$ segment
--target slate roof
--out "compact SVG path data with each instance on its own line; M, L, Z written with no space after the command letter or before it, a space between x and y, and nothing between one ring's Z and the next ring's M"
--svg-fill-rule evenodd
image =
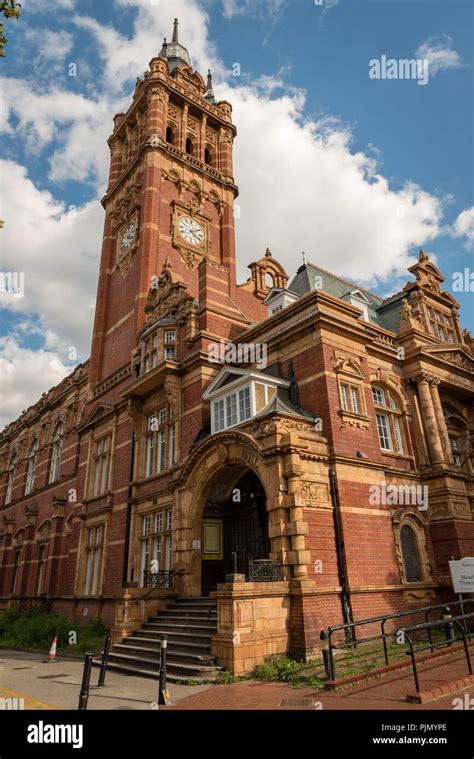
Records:
M397 293L386 300L363 287L330 273L324 269L308 262L300 266L295 276L287 288L303 296L316 289L315 283L321 281L322 285L321 289L326 293L336 298L350 302L351 294L356 290L360 291L367 300L369 321L378 326L397 333L400 325L400 317L402 302L405 296L403 292Z

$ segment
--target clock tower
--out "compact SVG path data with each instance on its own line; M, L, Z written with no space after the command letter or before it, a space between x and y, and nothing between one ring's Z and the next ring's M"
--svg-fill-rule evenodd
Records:
M249 323L252 313L245 314L237 303L242 300L249 303L249 293L241 292L236 284L234 226L234 201L238 193L233 176L233 145L236 129L232 122L232 107L227 101L216 101L210 70L205 81L192 67L188 50L179 42L178 23L175 19L171 43L164 41L160 53L150 61L149 69L136 83L132 102L126 113L115 115L113 132L108 141L111 157L108 187L102 202L105 210L105 220L90 367L90 392L130 363L130 357L145 320L145 307L152 283L157 280L166 266L185 285L188 294L198 302L201 310L207 306L202 303L203 281L209 293L215 280L215 309L223 318L236 319L243 325Z

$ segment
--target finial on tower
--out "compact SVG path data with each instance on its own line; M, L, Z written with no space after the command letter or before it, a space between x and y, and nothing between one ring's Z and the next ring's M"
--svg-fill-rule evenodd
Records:
M303 250L302 254L303 260L303 265L305 266L307 263L307 259L306 254Z
M163 45L158 57L166 59L167 57L167 41L166 36L163 40Z
M172 43L177 43L179 42L178 35L178 23L179 23L177 18L175 18L174 21Z
M209 69L208 68L207 84L207 88L204 97L207 101L211 103L215 103L216 101L213 89L212 76L211 70Z

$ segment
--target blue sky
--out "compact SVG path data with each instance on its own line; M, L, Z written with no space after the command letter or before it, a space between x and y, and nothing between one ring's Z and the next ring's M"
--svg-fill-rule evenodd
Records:
M473 269L474 222L473 199L473 5L471 1L403 0L323 0L322 6L312 0L100 0L25 0L22 21L8 23L6 57L0 63L2 111L0 125L2 167L3 269L25 271L25 297L3 296L0 336L0 373L9 396L4 405L5 420L12 417L88 355L103 217L99 203L108 167L107 139L114 113L127 107L136 77L143 74L151 57L159 52L163 35L170 37L173 16L180 18L180 38L201 74L212 66L217 97L232 101L239 135L235 144L235 175L241 191L236 229L241 282L247 275L246 265L262 255L268 244L291 276L301 262L302 249L310 260L386 295L401 288L420 245L437 260L450 290L453 272ZM370 79L369 60L383 57L428 59L428 84L420 85L416 80ZM472 292L457 292L463 326L474 328ZM77 67L77 76L70 76L71 63Z

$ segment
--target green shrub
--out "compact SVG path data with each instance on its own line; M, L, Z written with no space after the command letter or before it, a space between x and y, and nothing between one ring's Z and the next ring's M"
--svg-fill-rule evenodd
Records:
M45 614L40 607L33 606L26 610L10 609L0 612L0 647L9 648L25 648L31 650L49 651L53 638L58 636L58 650L70 654L81 653L87 650L94 652L101 649L106 633L105 629L100 618L91 619L86 627L80 627L78 619L71 619L62 614ZM69 634L73 629L77 634L77 645L69 645Z

